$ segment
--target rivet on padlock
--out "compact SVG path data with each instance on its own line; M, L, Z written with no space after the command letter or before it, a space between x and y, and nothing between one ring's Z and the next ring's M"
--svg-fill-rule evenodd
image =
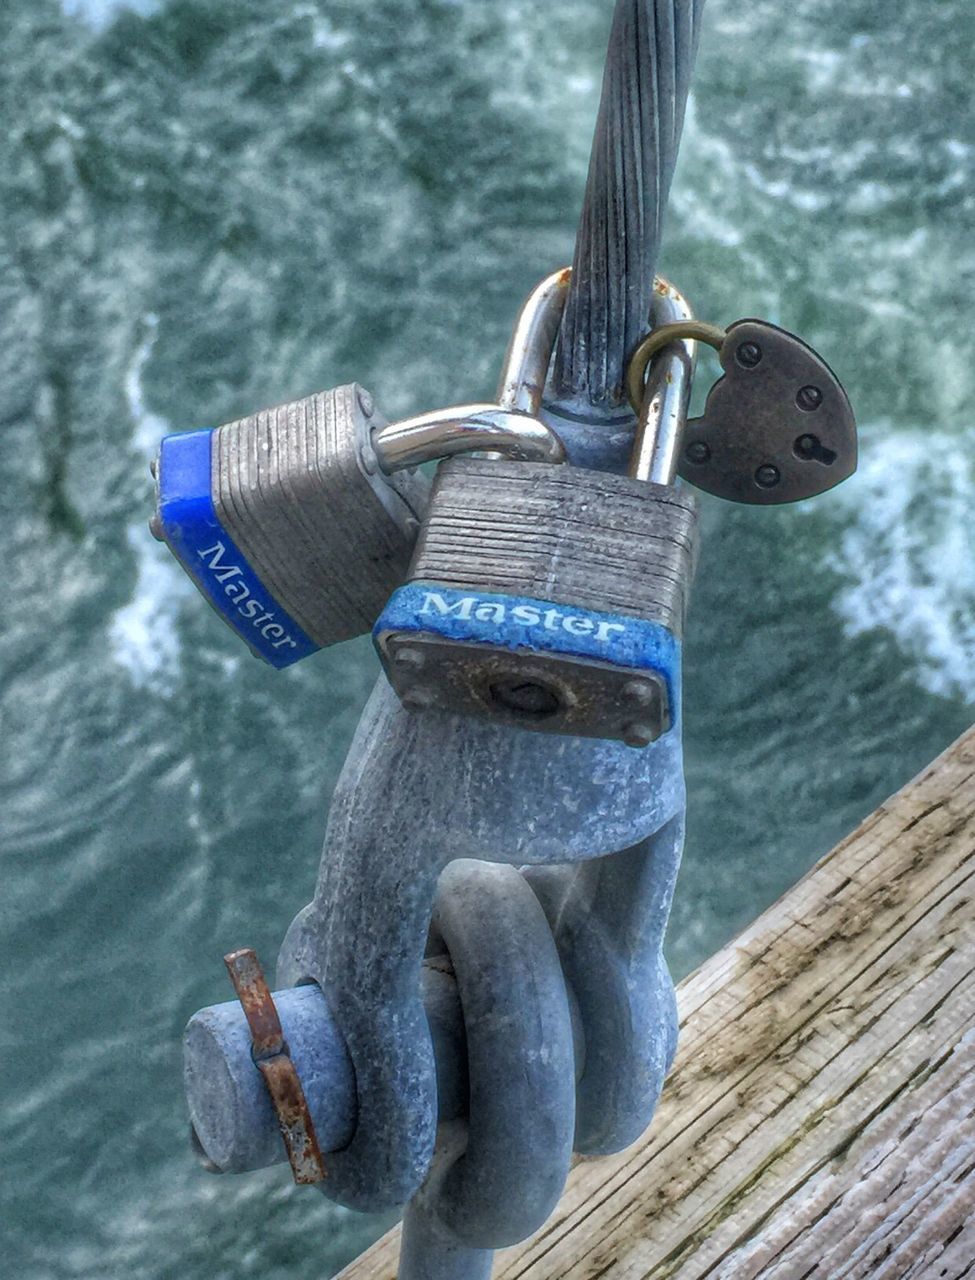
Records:
M371 395L351 384L256 414L219 428L165 437L155 464L156 509L149 526L167 544L214 608L260 657L277 667L286 667L318 649L369 631L392 590L403 580L429 494L429 481L414 469L419 463L465 451L489 449L514 458L560 462L565 458L560 440L515 397L496 404L465 405L389 424L376 412ZM534 326L557 326L567 281L553 276L537 293Z
M373 631L389 679L407 709L462 712L537 731L616 739L643 748L673 726L678 716L680 640L694 560L696 502L673 487L678 447L689 394L692 354L680 345L666 355L668 377L649 385L629 477L581 468L465 458L441 464L407 583L395 592ZM663 283L657 296L661 319L690 314L676 292ZM555 335L546 333L544 347L536 340L530 355L531 368L547 367ZM508 383L519 383L529 404L534 393L509 370Z
M832 370L814 350L791 333L761 320L739 320L726 330L699 322L679 323L654 330L637 349L629 369L629 396L634 406L641 400L646 365L672 341L689 338L704 341L718 350L725 375L710 390L703 416L688 422L680 463L680 476L701 489L724 499L752 504L771 505L803 500L828 490L850 476L857 467L856 423L847 395Z

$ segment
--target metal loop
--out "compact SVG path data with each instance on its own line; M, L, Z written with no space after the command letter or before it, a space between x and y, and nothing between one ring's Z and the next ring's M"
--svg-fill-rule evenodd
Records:
M674 986L663 955L664 932L681 858L685 818L680 812L640 844L575 867L530 867L523 873L546 911L569 988L576 998L585 1038L586 1059L576 1098L575 1151L586 1156L614 1153L632 1144L649 1125L676 1047L677 1019Z
M652 359L672 343L681 340L701 341L720 351L727 335L727 329L704 322L689 319L658 326L639 344L630 360L627 373L627 385L629 400L635 411L639 414L643 403L648 369Z
M570 1169L575 1111L575 1057L569 1001L559 956L546 917L533 891L515 868L468 860L454 861L441 875L431 926L449 953L463 1012L468 1064L470 1106L466 1145L446 1166L438 1161L417 1198L417 1211L436 1216L441 1233L464 1248L491 1249L513 1244L540 1228L558 1201Z
M376 429L371 442L380 467L385 474L463 453L487 451L517 460L557 464L566 461L566 449L556 433L539 419L547 377L571 279L571 268L565 268L544 279L530 294L520 311L505 355L495 404L476 403L423 413ZM719 346L725 331L695 321L684 297L669 282L659 277L654 280L653 315L658 325L637 349L629 365L629 390L636 412L640 414L647 369L653 357L676 339L699 339ZM695 355L692 342L685 343L689 356Z
M501 407L537 416L540 411L549 368L560 328L572 275L571 268L565 268L544 279L532 292L521 308L504 357L497 395Z
M415 416L379 429L373 436L372 444L381 468L386 474L461 453L490 450L513 459L557 464L565 460L565 450L557 435L537 419L524 413L485 403L459 406Z
M697 357L697 342L687 336L682 340L665 342L654 360L643 390L629 471L632 478L672 486L676 477L682 437L690 401L691 385ZM695 324L692 310L686 298L666 280L657 277L651 316L655 335L667 329L681 328L686 331Z
M422 414L377 429L371 441L381 469L387 473L465 452L490 451L513 459L557 464L565 461L565 449L556 433L537 418L572 273L567 267L549 276L534 289L521 308L505 355L495 404L470 404Z

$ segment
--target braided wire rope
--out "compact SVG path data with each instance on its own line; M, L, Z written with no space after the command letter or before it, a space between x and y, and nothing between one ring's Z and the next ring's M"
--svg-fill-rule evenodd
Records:
M585 195L577 235L572 279L556 355L554 383L560 397L586 399L594 406L615 406L625 399L625 360L646 333L663 219L677 157L705 0L616 0Z

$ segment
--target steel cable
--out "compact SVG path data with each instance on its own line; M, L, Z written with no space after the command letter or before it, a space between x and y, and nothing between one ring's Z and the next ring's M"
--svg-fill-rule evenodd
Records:
M578 228L572 278L556 359L554 383L560 397L586 399L594 406L619 405L625 398L625 361L647 330L663 217L673 175L699 36L704 0L617 0L613 21L583 207Z

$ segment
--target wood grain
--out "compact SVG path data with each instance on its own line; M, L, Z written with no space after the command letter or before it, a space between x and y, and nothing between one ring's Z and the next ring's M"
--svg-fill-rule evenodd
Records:
M681 1048L653 1125L641 1142L616 1157L577 1163L558 1211L528 1243L498 1255L498 1280L715 1278L721 1280L907 1280L975 1278L975 741L974 729L868 818L774 906L680 986ZM344 1280L392 1280L398 1240L394 1231L343 1273Z

